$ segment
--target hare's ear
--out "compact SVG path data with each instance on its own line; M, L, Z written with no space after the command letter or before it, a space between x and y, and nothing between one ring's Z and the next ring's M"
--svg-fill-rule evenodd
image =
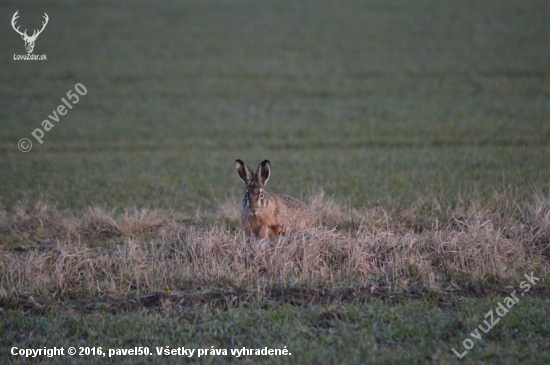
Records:
M270 176L270 161L266 160L265 160L259 164L255 177L256 182L263 186L266 184Z
M245 162L240 160L241 159L237 159L235 162L237 171L240 178L244 181L246 185L248 185L254 181L254 175L251 169Z

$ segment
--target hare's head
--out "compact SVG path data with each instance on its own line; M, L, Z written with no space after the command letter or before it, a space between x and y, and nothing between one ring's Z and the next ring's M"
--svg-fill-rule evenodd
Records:
M243 209L253 216L258 216L267 207L268 201L268 197L264 190L270 175L270 163L267 159L260 163L255 174L254 174L249 166L243 161L238 159L235 161L237 170L239 177L246 183L246 190L243 202Z

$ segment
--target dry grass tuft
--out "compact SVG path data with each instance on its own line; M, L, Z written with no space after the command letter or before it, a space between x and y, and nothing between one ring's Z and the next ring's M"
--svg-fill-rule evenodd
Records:
M524 272L533 270L543 276L548 274L548 251L550 232L550 200L537 195L531 203L521 207L498 198L483 207L476 203L443 209L437 202L423 202L403 210L378 207L349 210L320 194L311 199L310 204L318 220L328 227L341 225L349 228L342 230L321 227L275 241L246 243L241 232L233 230L227 222L237 222L238 204L229 201L211 213L198 212L195 224L182 225L175 220L170 212L132 208L120 213L95 207L87 210L78 218L40 203L29 209L23 205L15 207L13 213L0 211L1 242L35 242L23 251L11 244L0 244L0 297L18 296L72 297L109 295L116 296L139 293L183 291L205 286L252 290L262 293L272 288L293 286L334 288L349 285L377 290L403 291L423 288L435 291L449 291L480 282L489 283L488 279L515 285ZM41 244L44 238L50 239L52 244Z
M90 207L85 213L79 226L81 232L83 237L90 240L103 239L107 239L121 236L122 233L117 222L114 218L115 210L108 211L98 207Z
M347 220L344 211L343 207L335 202L335 200L331 198L326 198L323 189L318 192L309 199L309 206L311 210L314 215L316 222L325 225L329 227L335 227L343 222Z
M526 244L532 243L534 246L534 251L542 251L546 257L550 257L550 199L538 194L534 197L534 202L531 209L524 211L522 216L523 222L520 226L521 232L517 235L520 236L522 232L526 240Z
M62 236L65 232L74 230L74 221L71 216L56 209L56 207L43 202L38 202L34 205L29 207L28 202L21 202L13 208L13 214L7 215L4 211L4 218L8 233L24 238L28 238L32 236L57 238Z

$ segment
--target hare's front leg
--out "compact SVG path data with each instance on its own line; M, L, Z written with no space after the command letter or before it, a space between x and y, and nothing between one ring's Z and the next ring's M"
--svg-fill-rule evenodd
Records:
M261 226L258 233L257 239L260 240L267 238L270 232L270 230L268 226L264 224L264 225Z

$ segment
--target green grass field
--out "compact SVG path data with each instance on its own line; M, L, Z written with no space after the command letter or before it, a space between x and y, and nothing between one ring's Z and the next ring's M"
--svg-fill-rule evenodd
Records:
M168 1L157 3L142 1L39 1L31 5L9 0L0 4L0 211L0 360L19 364L9 352L12 347L97 346L116 348L147 346L241 348L288 347L292 357L245 357L247 363L450 364L459 361L453 353L483 319L483 315L522 281L523 272L534 270L547 284L550 234L550 4L546 1L300 1ZM244 190L233 164L238 157L254 167L265 158L271 160L272 173L267 190L312 202L324 190L325 203L317 216L335 231L345 248L327 242L328 254L306 270L301 257L288 256L288 262L300 262L300 269L289 269L272 254L258 253L255 259L271 258L265 269L251 269L241 247L236 212ZM543 282L534 294L529 294L460 361L473 364L547 364L550 358L549 287ZM9 24L17 9L21 28L39 28L45 11L51 20L36 42L34 54L47 54L48 61L14 61L13 54L25 54L24 42ZM79 82L88 90L39 142L31 135ZM200 260L175 255L193 269L179 268L170 248L176 234L176 250L218 240L220 249L201 253ZM296 300L287 291L332 292L346 289L357 291L356 297ZM224 356L196 359L122 356L113 361L123 363L172 361L225 362ZM377 240L381 233L386 243L402 248L390 257ZM28 137L34 145L29 153L20 153L17 141ZM166 261L174 276L148 267ZM138 246L133 260L115 261ZM149 306L142 302L152 292L158 300ZM465 251L446 250L446 239ZM80 357L74 362L93 363L94 357ZM53 240L54 248L40 246L43 240ZM300 252L298 243L292 241L292 252ZM199 299L177 304L189 295ZM353 259L366 264L351 268Z

